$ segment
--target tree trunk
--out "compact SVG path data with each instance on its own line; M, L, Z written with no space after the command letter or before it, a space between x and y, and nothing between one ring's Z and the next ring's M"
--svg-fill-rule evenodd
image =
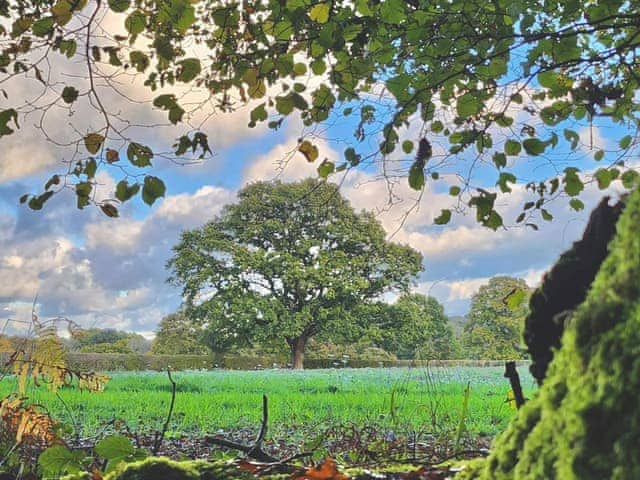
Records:
M541 387L520 410L505 432L496 439L492 452L483 465L477 464L458 475L456 479L507 480L533 479L560 480L640 479L640 409L636 400L640 387L640 360L637 352L640 341L640 238L638 231L640 220L640 190L636 190L628 198L626 206L617 224L617 233L609 248L609 254L595 278L584 301L572 314L562 337L561 346L555 353Z
M292 364L294 369L300 370L304 369L304 356L307 338L304 336L300 336L289 340L288 341L291 351L291 356Z

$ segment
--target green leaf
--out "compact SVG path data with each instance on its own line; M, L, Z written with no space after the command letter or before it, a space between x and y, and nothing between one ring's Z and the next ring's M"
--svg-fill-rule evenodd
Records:
M89 179L94 178L97 170L97 163L95 159L94 158L90 158L86 163L84 170L84 172Z
M294 64L293 68L293 72L294 76L299 76L303 75L307 73L307 66L303 63L299 62Z
M406 19L405 7L406 3L401 0L386 0L380 4L380 9L379 9L381 21L386 23L393 24L399 24Z
M81 471L82 468L81 461L84 455L81 451L72 452L65 447L60 445L55 445L48 448L41 453L38 458L38 464L46 476L56 477L68 473L75 473Z
M115 195L119 201L124 202L128 200L137 194L141 186L137 183L131 184L130 186L126 180L121 180L117 185Z
M55 25L55 21L54 17L44 17L32 24L32 31L35 36L42 37L46 36L53 31L54 25Z
M621 149L626 149L630 146L633 139L631 135L626 135L626 136L622 138L619 142L619 145Z
M543 220L548 221L552 221L553 219L553 217L551 213L550 213L545 209L541 209L541 213Z
M77 50L77 44L75 40L64 40L60 42L59 51L63 54L67 56L67 58L72 58L75 54Z
M312 163L318 158L319 154L318 148L309 141L305 139L298 147L298 151L300 151L305 157L308 162Z
M326 179L330 174L334 173L335 169L335 164L332 162L326 159L319 165L317 170L320 177Z
M291 96L287 95L288 96L282 96L276 97L276 110L279 114L283 115L287 115L291 113L294 109L294 105L293 100Z
M165 197L166 188L164 182L158 178L154 176L149 175L145 177L142 192L142 198L144 202L151 206L159 197Z
M607 169L598 169L594 175L597 181L599 189L603 190L604 189L608 188L612 181L613 180L611 172Z
M96 154L100 149L103 143L104 139L105 139L103 135L94 132L89 134L84 137L84 145L88 152L92 154Z
M126 18L125 23L125 27L132 37L136 36L144 31L146 27L146 17L143 12L139 10L135 10Z
M54 191L48 191L36 197L35 196L30 199L28 203L29 208L33 210L41 210L43 207L45 202L54 195Z
M190 82L196 78L201 72L201 64L199 59L195 58L187 58L177 63L179 68L177 78L180 81L186 83Z
M414 143L413 142L409 140L405 140L402 144L402 149L405 154L409 154L413 151L414 145Z
M580 211L584 209L584 203L580 200L576 198L574 198L570 200L569 204L572 209L576 211Z
M459 117L464 118L472 117L476 115L481 111L483 107L483 103L477 96L470 93L467 93L458 99L456 105L456 110Z
M443 131L444 127L443 123L440 121L436 121L438 120L431 122L431 131L434 133L439 133Z
M512 188L507 183L516 183L517 181L516 177L512 174L507 172L501 172L497 184L503 193L511 192Z
M144 145L140 144L136 142L131 142L127 149L127 156L132 165L139 167L145 167L151 165L151 159L153 158L153 154L152 150L148 147Z
M449 194L452 196L458 196L460 193L461 192L461 188L457 186L451 186L449 190Z
M538 75L537 79L539 84L543 87L548 89L552 89L556 88L559 84L559 76L556 72L552 71L545 71L547 72L542 72Z
M248 93L251 98L256 99L264 97L266 93L266 87L264 81L260 78L254 85L250 85L248 89Z
M501 216L494 210L493 209L490 213L488 218L482 223L486 226L491 229L495 231L496 230L503 225L503 220Z
M311 64L311 68L312 72L316 75L322 75L326 70L326 65L324 61L325 60L319 59L314 60Z
M410 187L415 190L420 190L424 187L425 183L424 166L424 161L416 160L412 165L409 171L409 175L408 180Z
M520 154L522 146L521 146L520 142L513 140L510 139L505 142L504 149L505 154L511 156L516 156Z
M507 160L506 155L503 153L499 152L495 152L492 158L493 162L496 166L498 168L503 168L506 166Z
M277 40L285 41L290 39L293 34L293 28L292 23L288 20L284 20L275 24L273 32L274 36Z
M61 184L60 183L60 179L59 175L55 174L47 181L44 188L47 190L52 186Z
M253 109L250 114L250 118L253 125L249 126L254 126L258 122L267 120L268 114L265 107L267 103L262 103Z
M126 11L130 6L130 0L108 0L108 5L111 10L117 13L121 13Z
M149 57L144 53L140 51L134 51L129 54L131 64L135 67L138 72L143 72L149 67L150 63Z
M628 189L633 188L637 184L639 175L637 171L633 170L628 170L621 175L621 180L624 187Z
M320 3L315 5L310 9L309 14L309 18L313 21L322 24L326 23L328 21L330 13L330 3Z
M506 305L512 312L516 312L528 299L527 293L524 289L520 288L515 288L502 300Z
M582 181L578 175L578 169L571 167L565 168L565 175L563 181L565 185L564 190L568 195L573 197L577 195L584 189L584 185Z
M598 150L594 155L594 159L595 161L599 161L603 159L605 154L606 153L602 150Z
M134 454L135 450L133 445L129 439L122 435L112 435L107 437L106 437L98 442L95 447L95 452L101 457L107 460L113 460L113 459L126 457Z
M101 205L100 206L100 207L103 213L107 216L111 218L115 218L119 217L119 213L117 207L110 203L105 203Z
M75 87L71 86L67 86L63 89L61 97L65 103L70 104L74 102L77 98L79 93L77 89Z
M537 156L545 152L546 145L544 142L536 138L530 138L523 141L522 145L526 153L533 156Z
M361 159L360 155L356 153L355 149L351 147L350 147L345 150L344 155L345 159L348 161L351 166L356 166L360 163Z
M451 219L452 214L450 210L448 209L442 209L440 215L434 218L434 223L437 225L444 225L449 223Z
M577 148L580 138L578 133L572 130L566 129L564 129L564 135L565 139L571 143L571 149L574 150Z
M0 137L11 134L15 131L7 125L12 119L15 125L15 126L19 128L18 119L18 115L16 109L11 108L1 111L0 112Z

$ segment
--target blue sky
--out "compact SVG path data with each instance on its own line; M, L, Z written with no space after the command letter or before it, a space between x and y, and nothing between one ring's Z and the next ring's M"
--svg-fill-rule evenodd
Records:
M67 191L55 196L41 212L34 212L17 202L22 193L36 192L52 173L60 172L74 153L45 140L35 125L39 119L33 115L21 119L20 133L1 139L0 180L0 326L5 318L28 319L35 297L41 316L65 316L85 326L112 327L151 335L162 317L176 310L180 303L180 291L165 282L168 275L164 265L182 230L200 226L219 212L248 181L274 179L295 180L314 175L318 164L310 164L295 150L299 137L310 134L320 148L320 157L338 162L346 146L354 145L365 152L378 141L375 135L364 146L353 139L353 120L337 116L321 131L306 131L298 120L292 119L275 133L262 126L250 130L247 126L250 106L229 114L214 114L205 101L190 114L189 120L209 134L214 156L199 165L181 166L159 158L148 172L161 177L167 183L167 194L150 209L137 200L122 206L120 219L108 219L96 208L76 209L74 196ZM472 294L493 275L511 275L524 278L534 287L555 258L575 240L584 228L589 210L603 194L590 184L582 195L587 207L583 212L572 211L563 198L550 205L555 221L542 224L539 232L513 224L528 194L520 186L500 199L499 209L510 227L494 232L476 224L472 214L457 215L448 226L433 226L433 218L457 202L445 192L457 172L464 173L469 165L468 155L445 161L442 182L428 182L422 195L409 189L404 180L395 185L393 202L389 201L389 183L380 177L380 163L334 178L355 208L374 210L394 241L407 243L423 253L425 270L413 289L437 297L450 315L466 314ZM521 179L542 179L571 164L590 169L594 150L614 146L621 134L607 125L585 125L570 125L581 134L579 150L567 161L566 150L533 159L518 156L507 168ZM176 136L176 129L164 126L166 115L148 105L131 104L116 96L109 99L110 108L135 121L161 126L142 128L136 133L150 145L167 147ZM99 127L100 118L94 112L80 108L71 117L68 109L51 109L44 128L54 137L66 138L74 128L83 133ZM104 168L99 174L98 199L112 198L115 184L122 176L117 166ZM493 167L481 164L475 172L476 184L492 188L497 175ZM13 98L29 97L39 84L32 79L12 86ZM422 122L414 121L402 136L416 141L424 134ZM435 161L446 158L445 140L432 135ZM123 85L127 93L145 101L150 95L139 84ZM519 122L528 122L521 112L513 112ZM396 155L389 160L409 160L411 156ZM442 119L449 122L451 116L443 110Z

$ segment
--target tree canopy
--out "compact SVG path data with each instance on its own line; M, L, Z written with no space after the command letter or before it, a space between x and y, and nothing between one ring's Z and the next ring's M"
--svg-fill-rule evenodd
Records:
M628 188L634 185L638 174L623 163L634 152L638 122L639 1L610 0L605 2L481 0L366 0L332 1L296 0L259 2L207 0L113 0L90 2L83 0L5 0L0 3L0 15L6 18L0 31L0 68L7 80L24 77L38 79L43 91L27 102L7 87L0 115L0 137L15 133L26 114L44 117L55 111L71 115L72 128L56 144L69 146L73 152L65 170L51 177L41 193L21 197L32 209L40 209L51 196L66 187L75 190L79 209L95 202L96 171L103 167L122 174L112 200L98 204L107 216L118 216L117 205L139 194L148 205L165 194L165 184L147 168L161 158L205 157L212 152L204 129L190 124L192 113L205 105L185 101L184 91L200 90L208 108L224 113L244 104L251 106L247 121L251 127L266 121L269 128L279 129L287 118L297 116L308 128L344 119L355 137L344 141L343 159L320 159L313 133L301 139L298 149L308 161L317 163L320 177L381 161L379 171L389 178L406 176L412 188L422 190L427 182L447 181L453 204L434 220L446 224L454 211L471 209L480 223L496 230L504 222L495 207L497 199L522 184L531 194L516 221L531 224L529 218L553 219L547 201L564 193L576 211L584 207L579 197L588 180L605 189L617 178ZM120 80L137 78L154 96L149 107L166 111L168 124L176 125L174 146L149 144L125 115L112 109L105 99L118 90ZM580 127L592 128L596 121L613 128L618 141L608 149L580 149ZM527 175L518 170L518 159L524 155L540 161Z
M157 354L175 355L176 354L191 354L193 355L210 353L210 350L203 343L203 333L182 311L165 316L160 323L151 347L152 353Z
M230 344L243 345L256 340L286 342L290 349L294 368L302 368L306 343L312 337L329 329L349 328L350 310L365 302L377 299L386 292L406 289L414 277L422 270L422 256L412 248L387 241L385 231L370 212L356 213L334 185L313 180L294 183L253 183L239 192L238 203L225 206L220 215L199 229L184 231L168 265L172 272L171 281L182 287L189 316L206 324L212 349Z
M524 280L505 276L497 276L492 278L473 295L467 322L465 326L462 339L464 354L467 358L490 359L511 359L522 358L525 350L521 348L524 320L528 312L528 299L531 291Z
M376 304L376 319L370 329L369 335L374 339L377 345L401 358L412 359L416 358L425 359L449 359L453 357L456 343L443 306L435 298L418 293L403 294L394 304Z

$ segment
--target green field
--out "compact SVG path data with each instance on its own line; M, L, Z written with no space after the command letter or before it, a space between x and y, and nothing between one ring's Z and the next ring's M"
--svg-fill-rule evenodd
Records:
M468 411L465 422L466 430L471 434L493 434L500 430L515 412L506 401L509 386L500 367L474 368L470 367L415 368L309 370L305 371L278 370L244 371L175 372L173 376L177 384L176 404L168 436L197 435L251 428L257 430L261 417L262 394L269 397L269 432L271 436L281 436L293 432L316 432L338 425L374 426L399 432L420 432L443 433L455 431L459 423L466 385L470 384ZM29 398L46 406L55 418L67 423L81 426L81 436L85 437L101 432L109 421L117 420L116 424L143 433L159 429L166 415L171 396L171 386L165 373L115 373L103 393L80 392L70 387L63 388L57 396L46 392L43 387L30 389ZM522 382L527 395L534 389L534 383L525 368L520 367ZM5 396L13 387L13 379L5 378L0 384L0 395Z

